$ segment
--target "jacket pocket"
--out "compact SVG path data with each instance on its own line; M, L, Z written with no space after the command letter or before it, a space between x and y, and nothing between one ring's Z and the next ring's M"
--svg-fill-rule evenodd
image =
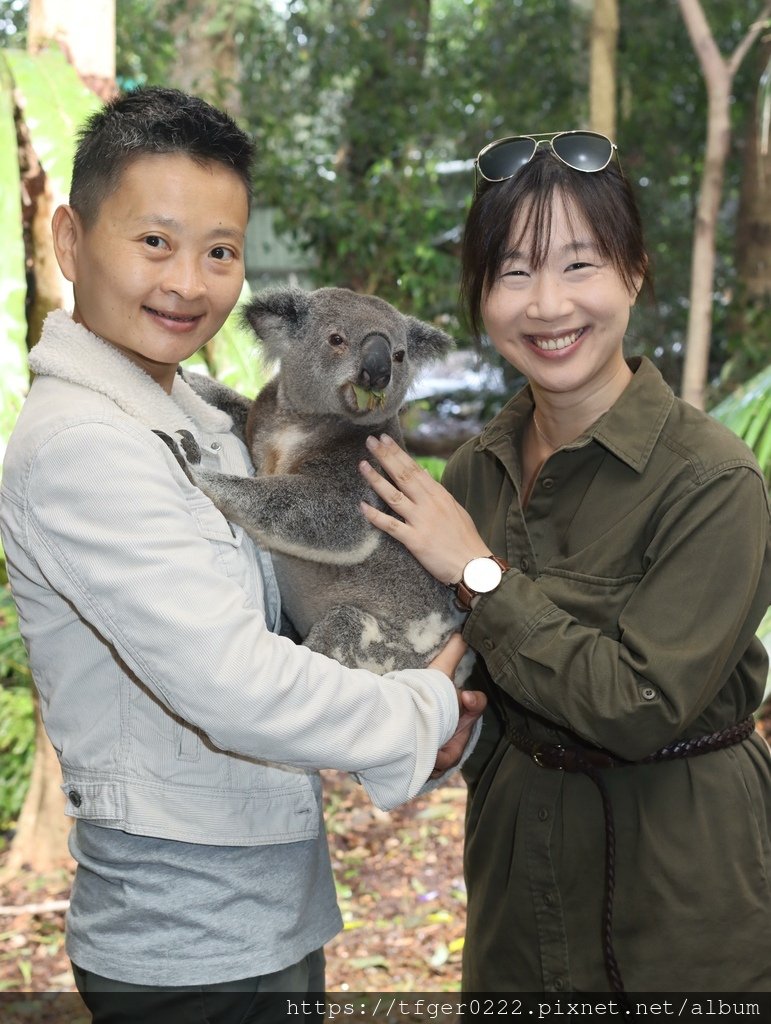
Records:
M226 518L206 496L199 492L190 502L190 509L200 534L211 544L225 573L243 586L247 584L248 559L242 549L244 534L242 527L230 523Z
M559 569L549 568L538 577L536 582L550 600L560 608L572 615L584 626L597 628L606 636L616 639L620 636L619 619L641 579L643 574L632 574L616 578L598 576Z

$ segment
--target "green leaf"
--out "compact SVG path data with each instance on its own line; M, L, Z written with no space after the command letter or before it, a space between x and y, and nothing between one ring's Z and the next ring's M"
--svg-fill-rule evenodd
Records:
M219 332L207 346L207 358L198 354L185 362L184 366L200 366L204 362L216 379L250 398L255 396L269 379L269 374L257 348L254 333L242 326L240 307L251 296L249 285L245 283L238 303Z
M84 85L73 68L57 48L32 54L23 51L9 50L5 53L33 148L50 182L55 202L65 201L69 193L71 171L77 140L77 132L87 117L101 107L101 100Z
M450 955L450 951L447 945L442 942L431 957L429 961L430 966L437 969L443 966L448 960Z
M434 911L427 915L426 919L428 923L437 924L445 924L452 923L454 919L453 915L445 910L437 910L439 911Z
M28 384L25 301L27 288L22 223L20 173L14 117L14 97L20 108L32 146L48 179L54 202L66 201L76 141L76 131L84 119L101 105L100 100L86 88L59 50L44 51L34 55L14 50L3 50L0 59L0 222L3 232L3 244L0 248L0 397L3 403L0 418L0 457L18 415Z
M754 376L735 392L710 411L711 415L730 428L752 448L766 477L771 477L771 366Z
M374 967L387 969L389 966L388 962L384 957L376 955L366 957L352 958L350 962L352 966L358 969Z
M415 461L429 472L434 479L440 482L446 465L446 460L435 456L418 456Z

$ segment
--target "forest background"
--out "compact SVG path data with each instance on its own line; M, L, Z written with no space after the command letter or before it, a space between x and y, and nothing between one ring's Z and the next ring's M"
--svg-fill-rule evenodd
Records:
M55 201L64 199L52 149L70 154L78 117L117 87L162 83L193 91L228 109L257 140L254 225L249 278L253 287L288 277L308 286L337 285L384 296L405 311L438 323L456 337L460 352L471 348L456 307L460 232L473 187L473 157L490 140L511 134L590 127L612 135L642 208L655 281L655 297L636 306L627 341L628 355L647 354L680 393L687 351L695 351L693 278L705 226L701 201L709 177L717 188L714 235L708 232L709 277L703 388L696 398L753 444L768 474L771 465L771 157L768 146L771 115L771 6L759 0L667 0L342 0L49 0L0 0L0 97L15 126L19 163L9 168L0 137L0 216L5 238L21 238L25 292L15 314L9 311L11 245L0 251L0 444L6 440L26 388L26 350L35 342L45 311L67 299L40 236ZM0 593L0 837L7 880L47 871L61 853L63 829L57 826L58 770L36 731L33 694L6 586ZM251 394L264 372L232 325L204 354L209 370ZM457 959L462 901L459 863L450 886L452 905L432 923L449 931L428 954L440 967ZM29 26L45 7L66 19L63 58L58 48L39 54ZM443 850L459 841L461 791L453 808L441 803L446 829L432 838ZM722 101L726 118L718 133L726 147L717 182L706 150ZM89 86L76 93L59 67L71 57ZM0 978L0 987L34 987L29 970L18 967L18 979ZM339 814L357 802L343 784L332 796ZM431 802L406 817L426 813L419 835L440 816ZM706 44L696 42L694 12L706 18ZM509 389L518 381L484 349ZM98 66L84 69L76 54L96 54ZM413 851L415 831L406 831L397 844ZM30 116L36 104L49 103L47 119ZM13 948L0 961L24 962ZM483 415L493 413L495 396L488 396ZM358 835L348 819L339 834ZM362 858L375 866L375 849ZM361 825L369 812L358 806Z

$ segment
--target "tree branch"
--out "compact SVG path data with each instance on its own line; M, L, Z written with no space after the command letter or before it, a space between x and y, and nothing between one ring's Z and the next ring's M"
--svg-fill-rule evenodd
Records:
M718 48L699 0L678 0L679 7L694 49L700 63L708 89L710 82L714 81L716 75L724 78L727 72L727 66Z
M742 62L746 54L771 17L771 0L767 1L757 20L751 25L748 31L742 40L737 46L729 60L728 65L729 75L733 78Z

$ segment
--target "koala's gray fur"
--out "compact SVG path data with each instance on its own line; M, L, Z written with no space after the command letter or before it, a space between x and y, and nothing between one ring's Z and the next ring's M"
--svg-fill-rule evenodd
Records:
M453 342L443 331L399 312L384 300L333 287L306 292L291 287L260 292L246 307L244 317L260 339L267 357L280 363L278 373L252 403L219 384L201 379L193 384L205 398L230 412L244 431L256 472L255 478L242 478L193 469L192 477L229 519L242 525L255 540L272 551L284 608L304 644L353 667L366 667L380 672L423 665L438 652L461 620L448 588L434 580L400 544L367 523L358 507L361 499L383 507L356 468L363 457L371 459L364 442L369 433L386 433L402 444L398 413L418 367L444 354Z

